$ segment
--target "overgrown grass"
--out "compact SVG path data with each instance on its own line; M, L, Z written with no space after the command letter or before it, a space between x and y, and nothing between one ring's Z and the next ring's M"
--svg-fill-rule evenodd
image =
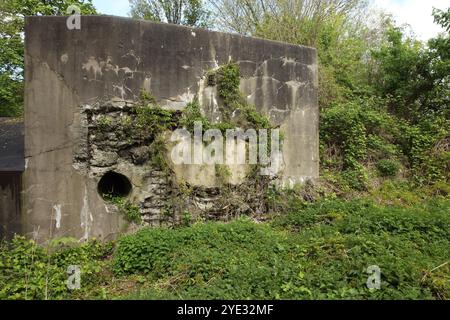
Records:
M9 243L4 242L0 244L0 300L7 299L61 299L68 298L81 299L87 296L94 296L99 295L97 289L106 283L107 274L109 259L114 247L113 243L101 243L94 240L81 245L73 238L63 238L53 241L45 248L37 245L32 241L18 236ZM81 290L71 291L67 290L68 268L71 264L79 267L82 273L81 284Z
M49 252L28 241L18 238L0 251L0 297L6 299L54 299L65 298L88 299L359 299L448 299L450 292L450 245L450 201L442 197L408 206L383 206L372 200L364 199L348 201L334 199L309 203L293 199L284 211L268 223L257 223L247 218L227 223L208 222L175 229L164 228L144 229L135 234L124 236L118 240L113 251L113 244L100 245L96 242L75 247L60 244ZM65 286L67 265L82 265L82 289L77 291L68 291ZM368 278L367 268L375 264L381 268L381 290L370 290L365 286Z
M240 220L228 224L210 223L176 230L160 229L148 229L121 239L114 260L114 269L117 274L145 274L152 285L130 296L134 298L236 299L444 299L449 297L449 266L445 264L450 258L450 202L441 200L419 205L408 209L400 207L380 207L370 201L362 200L349 202L334 200L309 205L301 204L291 207L290 212L277 218L270 224L256 224L248 220ZM371 265L378 265L382 272L382 288L371 292L366 286L368 275L365 270Z

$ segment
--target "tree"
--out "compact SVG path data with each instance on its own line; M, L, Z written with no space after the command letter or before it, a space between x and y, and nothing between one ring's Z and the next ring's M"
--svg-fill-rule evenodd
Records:
M440 25L448 32L450 32L450 6L446 11L434 8L433 9L433 15L435 23L439 24Z
M61 15L66 14L67 8L71 5L77 5L81 10L81 14L92 14L97 13L90 0L1 0L0 3L0 116L21 116L23 108L23 80L24 58L24 17L35 15Z
M255 35L260 27L265 24L275 28L278 37L289 37L292 32L298 34L297 30L301 23L307 23L317 33L321 23L336 14L342 14L350 18L349 13L355 12L366 6L366 0L323 0L319 1L315 0L210 0L210 4L214 9L218 23L223 30L249 35Z
M131 10L130 14L134 18L149 20L153 21L199 27L207 27L210 22L210 13L206 8L202 0L130 0Z
M435 38L428 40L428 46L409 37L405 37L404 32L399 28L391 28L387 33L388 37L386 42L379 50L373 50L372 54L377 63L378 69L375 78L375 88L381 96L390 98L390 111L409 120L416 122L425 116L438 113L448 113L450 106L450 39L449 34L450 26L449 21L450 9L446 11L434 10L433 14L435 21L447 29L447 33L441 34Z
M262 38L315 47L318 51L319 59L319 77L320 85L319 90L320 106L325 107L329 106L331 102L345 98L353 90L364 90L358 87L365 86L367 82L367 62L363 59L368 56L369 45L378 43L373 37L380 34L367 27L367 2L362 0L246 0L211 0L219 26L224 30Z

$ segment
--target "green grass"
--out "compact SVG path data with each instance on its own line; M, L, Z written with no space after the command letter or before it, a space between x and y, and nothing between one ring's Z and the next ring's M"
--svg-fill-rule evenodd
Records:
M59 249L54 253L38 250L30 243L19 242L0 251L0 283L4 284L1 294L2 298L23 298L27 286L27 298L43 298L46 270L59 275L50 281L50 298L103 299L448 299L450 291L449 283L450 237L450 200L441 198L408 206L384 206L369 200L324 200L309 204L296 200L290 203L285 212L267 223L256 223L246 218L227 223L210 222L174 229L163 228L143 229L135 234L121 237L112 249L112 244L103 247L96 243L78 248ZM89 274L82 278L82 290L74 292L65 291L61 282L68 263L77 265L77 260ZM366 286L368 276L367 267L377 265L381 270L381 290L369 290ZM39 282L32 282L32 291L24 278L31 272L38 275ZM30 261L30 251L35 257Z

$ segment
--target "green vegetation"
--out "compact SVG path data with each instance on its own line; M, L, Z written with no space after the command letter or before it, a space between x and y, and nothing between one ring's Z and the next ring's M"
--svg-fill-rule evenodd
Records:
M123 197L118 196L104 195L104 198L108 201L116 206L127 222L132 222L137 224L141 224L142 220L141 214L138 206L135 205Z
M209 74L209 76L214 76L216 77L218 93L223 100L226 108L230 109L235 107L235 103L236 104L241 100L241 96L239 91L240 79L240 70L237 64L230 63L226 65L221 67L217 70ZM229 118L229 113L224 116Z
M81 245L74 239L68 238L53 240L45 249L32 241L18 236L9 243L1 243L0 248L0 299L50 299L81 298L92 290L96 292L99 285L103 285L105 279L104 275L105 269L109 263L107 258L112 254L113 243L107 243L103 244L95 240ZM75 265L79 266L83 275L81 282L81 290L70 293L67 288L66 282L68 278L67 270L70 265Z
M268 129L272 127L269 119L257 111L255 107L247 103L239 89L240 83L240 67L236 64L231 62L213 70L207 72L205 81L209 81L212 77L217 88L219 97L222 99L223 104L220 109L222 116L221 122L215 123L211 123L202 113L197 99L188 104L180 121L180 125L193 132L195 122L201 122L203 131L211 129L218 129L225 133L227 129L234 129L237 127L244 129L250 128L255 129Z
M151 163L157 168L162 171L167 175L171 174L170 168L168 164L166 156L167 154L167 142L160 136L159 135L151 145L151 150L150 154L151 158Z
M150 20L151 21L164 22L183 25L199 27L207 27L211 22L210 15L211 15L210 11L205 8L206 1L198 0L130 0L131 12L131 16L134 18Z
M171 128L176 127L175 112L163 109L158 105L156 99L149 93L145 91L141 91L141 99L138 106L136 108L136 128L133 129L138 132L142 142L149 138L155 139L161 133Z
M77 247L60 240L54 243L51 251L47 251L31 242L18 237L10 245L3 244L0 254L0 296L6 299L63 298L100 299L122 298L155 299L396 299L448 299L450 294L449 277L450 202L443 197L406 206L384 206L366 198L350 201L326 199L313 203L299 201L299 195L292 191L289 195L274 195L274 201L284 206L284 213L265 223L255 223L247 219L241 219L228 223L201 223L176 229L162 228L146 228L135 234L121 237L116 243L101 244L95 241ZM70 291L65 288L67 266L72 264L82 266L81 290ZM375 264L381 268L381 290L370 290L365 286L368 278L367 268ZM189 213L184 218L190 220Z
M400 164L396 161L387 159L383 159L383 160L378 161L376 165L379 172L381 176L386 177L392 177L396 176L400 169Z
M112 129L112 119L109 117L102 115L96 120L96 124L99 131L105 133Z
M67 8L71 5L77 5L81 10L81 14L95 14L96 12L91 0L2 0L0 3L0 117L19 117L23 115L24 61L24 17L36 15L65 15Z
M268 129L272 127L269 119L264 115L256 111L255 107L248 104L242 93L240 91L240 69L238 65L232 62L231 62L213 71L209 72L207 76L213 76L216 78L218 94L223 101L223 106L221 110L223 118L221 123L215 125L215 127L224 131L231 128L239 127L244 129L248 128L257 129ZM237 113L240 115L232 118L231 115Z
M190 132L194 131L195 122L200 122L202 125L202 130L205 131L211 128L210 121L202 114L201 109L199 103L197 99L192 102L188 103L183 113L183 116L180 121L180 126L186 128Z
M390 16L382 13L370 14L365 0L340 1L301 1L295 7L290 0L219 0L211 2L170 0L166 1L132 1L132 16L193 26L213 26L217 29L318 48L319 70L320 142L321 180L314 186L307 185L289 190L268 189L264 196L269 206L269 221L256 223L247 218L227 223L208 222L191 225L193 218L188 211L182 217L183 226L177 228L143 229L135 234L121 237L116 243L101 244L95 241L79 245L72 239L57 239L44 248L17 236L11 243L1 243L0 254L0 299L92 299L129 298L152 299L160 298L277 299L450 299L450 204L449 200L450 144L449 100L450 66L450 9L433 11L434 20L446 31L424 44L411 36L405 28L397 26ZM183 127L193 130L195 120L203 123L203 129L271 128L270 121L245 102L239 90L240 72L238 65L231 62L206 74L207 81L216 85L223 103L221 123L212 123L202 114L198 101L192 101L181 114L161 109L150 94L143 92L135 114L122 119L119 125L124 138L138 141L152 148L151 162L161 168L167 168L164 156L166 152L160 133L172 128ZM21 116L23 107L23 15L63 13L70 3L80 4L84 13L95 12L90 1L29 1L7 0L0 3L0 116ZM66 287L68 265L80 265L82 272L81 290L69 291ZM112 199L129 221L140 222L139 209L123 199ZM367 290L367 268L373 265L381 267L381 290ZM118 125L104 116L97 120L99 130L107 132ZM225 180L230 173L218 166L218 178ZM191 193L189 185L179 185L182 193ZM214 25L210 24L209 9L215 14ZM168 216L176 202L167 204ZM365 21L373 20L370 27Z

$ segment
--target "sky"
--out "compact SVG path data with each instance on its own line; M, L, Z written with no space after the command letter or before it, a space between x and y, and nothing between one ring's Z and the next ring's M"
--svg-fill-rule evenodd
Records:
M425 41L443 31L439 26L433 23L433 18L431 15L433 7L444 9L450 6L450 0L371 0L374 6L384 10L393 14L394 17L398 24L409 24L418 38ZM99 13L120 16L128 16L129 10L129 0L92 0Z
M441 27L434 23L432 15L432 11L433 7L443 9L450 7L450 0L373 0L373 4L377 7L385 10L388 12L392 13L395 19L398 24L408 24L411 26L412 30L418 38L425 41L435 36L440 32L444 31Z

